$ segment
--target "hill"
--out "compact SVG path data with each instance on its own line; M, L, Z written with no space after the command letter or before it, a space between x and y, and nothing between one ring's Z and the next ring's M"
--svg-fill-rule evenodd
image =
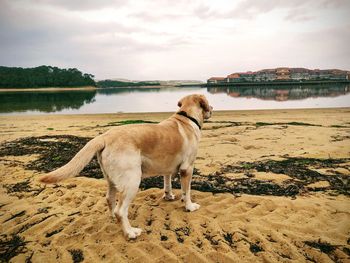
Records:
M63 69L56 67L43 65L38 67L31 68L11 67L0 66L0 88L23 88L46 87L67 87L90 86L95 86L94 76L90 74L84 73L75 68Z

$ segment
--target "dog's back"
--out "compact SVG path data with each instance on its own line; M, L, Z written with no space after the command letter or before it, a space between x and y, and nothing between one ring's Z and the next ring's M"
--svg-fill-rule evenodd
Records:
M106 146L101 153L101 160L103 164L108 166L109 161L117 162L113 160L108 160L108 156L116 156L126 151L133 154L140 155L141 159L142 169L143 176L151 176L163 174L172 174L183 161L184 157L188 159L189 155L193 155L193 159L195 158L198 140L196 136L192 132L187 130L188 128L180 124L174 119L171 118L159 124L139 124L120 127L116 127L110 130L103 135Z

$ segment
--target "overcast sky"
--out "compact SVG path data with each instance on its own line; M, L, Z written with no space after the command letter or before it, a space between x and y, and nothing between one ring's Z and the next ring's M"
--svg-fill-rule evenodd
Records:
M225 76L233 72L253 70L282 66L316 68L337 68L350 70L350 0L206 0L95 0L0 0L0 65L30 67L42 65L51 65L65 68L75 67L86 73L94 74L96 79L113 78L124 78L136 80L169 79L190 79L205 80L212 76Z

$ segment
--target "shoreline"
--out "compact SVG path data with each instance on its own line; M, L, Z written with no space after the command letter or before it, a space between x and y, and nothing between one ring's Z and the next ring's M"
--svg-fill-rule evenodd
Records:
M165 85L157 85L135 86L106 87L102 88L97 86L67 87L58 87L18 88L0 88L0 92L15 92L38 91L63 91L86 90L93 90L116 89L158 89L177 88L181 89L194 88L213 88L226 87L230 88L239 87L248 87L252 86L263 87L269 86L274 87L279 87L284 86L288 87L293 86L304 86L311 85L311 86L335 84L337 85L344 84L350 84L350 81L323 81L293 82L289 82L247 82L213 83L189 84Z
M0 113L0 118L21 117L44 117L53 116L58 117L81 116L114 116L118 117L125 116L123 117L131 116L129 117L136 116L157 116L157 115L161 116L174 114L176 112L170 111L165 111L163 112L114 112L106 113L77 113L73 114L55 113L49 113L27 114L23 114L19 113L17 114L13 113L5 114ZM225 115L234 114L245 114L264 113L287 112L301 112L308 111L312 112L319 111L338 111L336 110L344 111L349 110L350 114L350 107L344 107L336 107L314 108L293 108L271 109L254 109L222 110L214 110L213 114Z
M206 88L207 87L231 87L252 86L305 86L309 85L314 86L318 85L341 84L350 84L350 80L345 80L343 81L303 81L299 82L295 81L281 81L261 82L232 82L212 83L208 83L204 84Z
M200 86L187 86L183 87L177 86L158 85L156 86L136 86L110 87L104 88L91 86L81 87L53 87L33 88L0 88L0 93L3 92L22 92L31 91L29 92L36 91L68 91L81 90L81 91L85 90L89 91L96 90L119 89L161 89L184 88L184 89L193 87L194 88L205 88L204 86L198 87Z
M0 88L0 92L9 92L14 91L12 92L38 91L61 91L80 90L95 90L99 88L92 86L83 86L81 87L52 87L34 88Z

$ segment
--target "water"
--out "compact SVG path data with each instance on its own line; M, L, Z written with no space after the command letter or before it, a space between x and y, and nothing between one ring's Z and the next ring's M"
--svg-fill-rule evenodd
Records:
M115 88L92 90L54 91L0 92L0 115L25 114L82 114L128 112L171 112L177 110L177 103L179 99L187 95L195 93L204 94L208 99L215 110L243 110L266 109L324 108L337 107L350 107L350 85L343 85L327 84L329 85L291 86L249 86L237 88L200 88L196 87L190 88L152 88L148 89L136 88L125 88L121 89Z

